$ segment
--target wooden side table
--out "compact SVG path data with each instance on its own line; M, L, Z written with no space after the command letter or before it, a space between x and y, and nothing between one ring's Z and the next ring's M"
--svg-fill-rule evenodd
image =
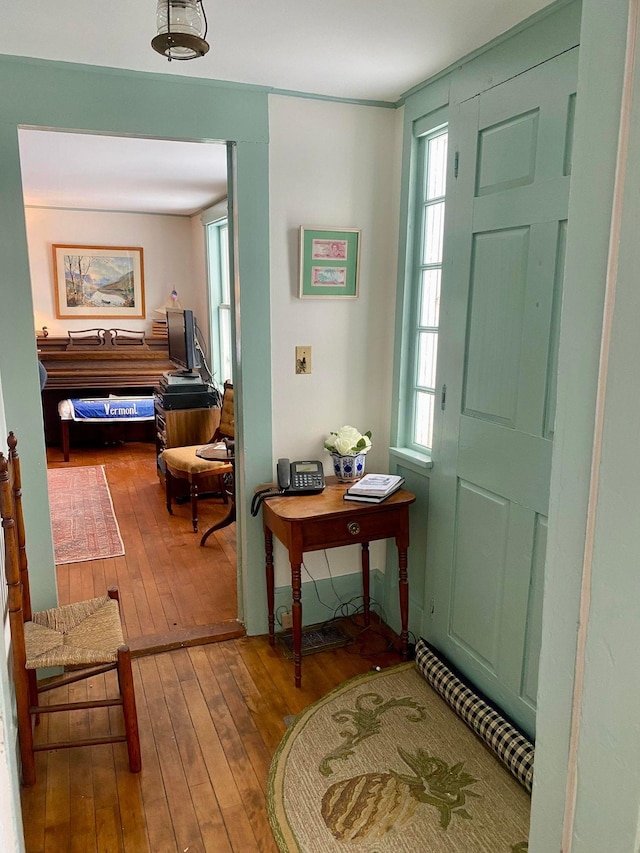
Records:
M281 496L264 499L262 513L265 543L267 594L270 644L275 644L273 539L274 534L288 549L291 570L292 590L292 616L295 686L301 686L302 613L301 592L301 568L304 553L357 543L361 544L361 552L365 624L369 625L369 541L394 538L398 549L400 614L402 654L406 658L408 651L408 595L407 554L409 543L409 505L415 501L415 495L402 489L380 504L348 502L342 499L348 486L328 476L326 489L319 495Z
M212 533L229 525L235 522L236 518L235 493L235 453L233 442L228 443L223 440L214 445L206 445L195 452L196 456L211 461L230 462L234 470L233 476L231 475L232 487L226 490L229 504L229 508L227 514L218 522L208 528L203 535L200 542L201 547L205 545L208 538Z

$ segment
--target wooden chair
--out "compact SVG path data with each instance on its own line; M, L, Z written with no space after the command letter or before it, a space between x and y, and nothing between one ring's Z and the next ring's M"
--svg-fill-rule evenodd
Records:
M4 537L4 557L16 700L19 743L22 767L22 780L25 785L34 785L36 775L34 753L39 751L126 741L131 773L141 770L141 756L130 652L124 640L120 616L117 590L111 589L106 596L34 613L31 609L25 533L21 499L20 463L14 433L9 433L7 458L0 451L0 512ZM34 743L33 722L37 725L41 714L92 708L106 708L117 705L122 706L125 733L69 741ZM117 670L119 694L116 698L57 704L40 704L40 694L111 670ZM66 672L38 684L36 674L38 668L64 668Z
M208 461L197 456L197 451L204 445L193 445L185 447L169 448L162 453L165 471L166 502L168 513L172 515L173 479L185 479L189 483L193 531L198 533L198 497L200 484L206 478L217 477L219 490L226 504L228 499L225 477L233 476L233 466L230 462ZM225 381L220 420L220 423L208 444L224 441L233 442L235 435L233 384Z

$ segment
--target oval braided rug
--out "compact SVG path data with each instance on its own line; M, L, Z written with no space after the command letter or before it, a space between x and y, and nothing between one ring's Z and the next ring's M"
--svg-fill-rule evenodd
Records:
M469 853L520 853L527 850L530 802L529 795L475 734L464 724L417 671L414 664L408 663L352 679L300 713L285 735L273 759L268 780L267 805L273 832L281 851L309 853Z

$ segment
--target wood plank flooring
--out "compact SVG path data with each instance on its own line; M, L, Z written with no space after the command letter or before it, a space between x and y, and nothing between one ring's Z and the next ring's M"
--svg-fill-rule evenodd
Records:
M26 851L30 853L124 851L131 853L200 851L249 853L276 850L264 804L269 762L285 730L284 717L297 713L345 679L378 665L385 666L400 660L380 635L370 632L367 648L357 644L304 657L302 689L294 688L292 665L265 637L245 637L138 657L133 663L142 743L142 773L129 774L124 744L37 754L37 783L22 793ZM149 445L129 445L114 451L105 463L126 549L125 557L68 567L59 573L67 598L84 597L116 580L121 590L128 631L162 633L187 627L189 599L171 585L171 573L189 564L189 578L194 590L204 591L211 569L191 565L192 556L189 509L185 506L172 520L166 513L161 489L153 483L154 471L144 458ZM118 730L122 723L116 709L43 715L35 737L70 732L96 734L108 727ZM113 673L48 694L50 702L63 701L65 689L77 699L89 693L97 699L109 691ZM235 613L235 598L207 592L207 603L197 610L198 620L224 619ZM234 585L233 535L225 535L216 554L228 576L221 589ZM73 452L71 464L103 464L103 453ZM146 484L141 481L140 470L151 470Z
M155 472L154 446L147 443L129 443L116 447L72 449L70 462L64 463L57 447L48 449L48 468L90 465L104 465L109 486L125 549L123 557L62 565L56 569L60 604L101 595L109 586L117 586L120 590L125 630L133 649L145 644L136 642L140 637L153 638L148 644L156 645L167 635L198 637L219 633L237 616L237 598L235 524L210 535L205 548L199 545L201 533L226 513L226 507L219 498L204 499L199 502L199 534L193 534L189 502L174 505L173 515L167 514L164 493Z

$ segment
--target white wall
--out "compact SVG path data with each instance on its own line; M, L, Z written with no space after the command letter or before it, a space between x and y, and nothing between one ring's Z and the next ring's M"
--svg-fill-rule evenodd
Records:
M330 431L346 423L373 434L373 447L367 458L368 470L387 471L388 465L400 174L400 136L402 111L272 95L269 100L270 140L270 237L273 434L274 458L320 458L327 474L332 473L330 459L322 444ZM361 228L360 289L358 299L299 299L299 229L300 225ZM353 548L327 551L333 575L359 571L359 550ZM312 374L295 375L295 345L312 347ZM328 575L323 554L308 554L304 561L315 578ZM276 552L276 586L290 584L290 573L282 552ZM382 546L372 551L371 567L383 569Z
M69 329L83 329L98 325L105 328L143 329L150 334L153 310L164 303L173 288L177 290L181 304L206 318L205 280L202 262L194 259L191 220L187 217L115 212L86 211L34 208L25 211L36 329L46 325L52 335L65 335ZM96 246L141 246L143 251L146 316L145 320L103 319L55 319L55 289L51 246L56 243Z
M200 219L200 214L190 217L191 260L193 279L190 297L191 303L188 307L194 311L197 321L200 334L199 339L206 350L209 361L209 367L211 367L211 352L209 320L210 315L208 278L205 239L206 231Z

